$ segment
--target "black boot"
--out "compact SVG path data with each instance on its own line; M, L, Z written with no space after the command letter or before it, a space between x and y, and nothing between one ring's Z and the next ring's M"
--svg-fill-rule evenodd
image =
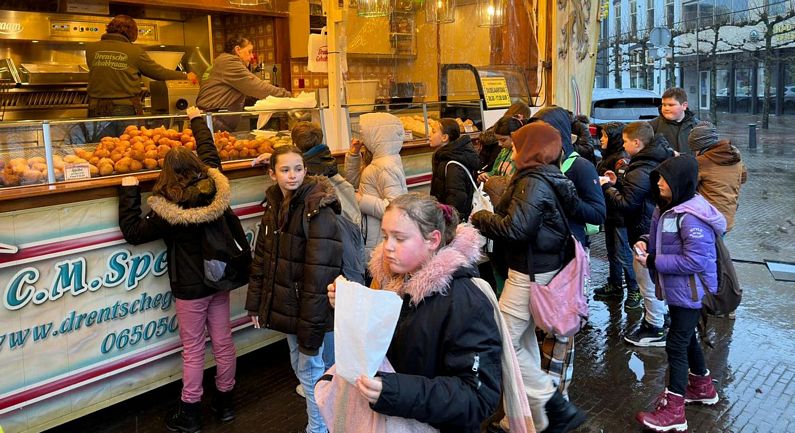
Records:
M212 408L218 418L222 422L229 422L235 419L235 416L233 408L233 389L225 392L218 391L217 390Z
M171 431L176 431L184 433L200 433L201 429L201 402L191 403L180 401L177 411L171 415L166 420L166 427Z
M569 432L575 429L585 422L586 418L586 414L564 398L558 389L545 406L545 410L549 420L549 426L541 433L564 433Z

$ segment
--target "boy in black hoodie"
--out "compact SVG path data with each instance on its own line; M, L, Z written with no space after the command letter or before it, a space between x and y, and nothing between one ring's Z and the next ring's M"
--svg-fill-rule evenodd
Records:
M651 192L650 174L659 164L674 155L661 133L655 136L650 124L639 121L631 123L624 128L622 135L625 150L631 159L621 183L617 183L617 175L609 170L604 173L609 180L601 179L602 187L608 207L624 215L629 241L632 245L642 236L648 234L652 215L655 205ZM665 303L656 299L655 287L646 268L638 265L637 261L632 262L645 309L644 318L638 328L625 338L628 343L644 347L665 347L664 317L666 310Z
M659 116L649 122L655 134L663 134L671 148L677 152L684 154L691 154L688 144L688 136L692 130L699 121L696 117L693 112L688 109L688 98L685 90L678 87L674 87L666 90L662 96L662 102Z

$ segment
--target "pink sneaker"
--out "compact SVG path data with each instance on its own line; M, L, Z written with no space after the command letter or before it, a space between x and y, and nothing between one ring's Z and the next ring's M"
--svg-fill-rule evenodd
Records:
M688 426L685 416L684 397L666 390L660 396L657 401L656 407L653 412L639 412L636 416L636 420L647 429L657 432L667 432L672 431L683 432L687 430Z
M690 373L688 376L688 383L685 394L685 403L699 403L707 405L715 405L719 400L719 398L712 381L709 370L708 369L704 377Z

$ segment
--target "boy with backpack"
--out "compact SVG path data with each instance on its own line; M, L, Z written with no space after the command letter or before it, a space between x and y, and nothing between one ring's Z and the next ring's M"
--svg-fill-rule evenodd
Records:
M716 242L725 231L726 221L719 211L696 192L698 181L698 163L691 156L679 156L663 162L651 175L652 194L657 204L652 220L649 235L635 244L636 261L648 269L659 283L658 298L668 302L671 322L665 346L669 365L668 386L658 400L656 408L649 412L639 412L635 419L646 428L658 432L686 430L685 403L715 404L719 401L695 331L702 313L702 300L707 292L717 293L719 281L716 247Z

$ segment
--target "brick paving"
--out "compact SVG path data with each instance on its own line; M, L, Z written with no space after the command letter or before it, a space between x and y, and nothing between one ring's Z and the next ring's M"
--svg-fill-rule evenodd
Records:
M708 367L712 370L721 401L713 406L687 406L687 414L691 433L776 433L795 432L795 335L793 283L774 282L764 266L751 263L737 263L737 271L745 290L743 302L737 312L737 320L715 319L710 322L710 335L715 341L714 348L704 347ZM574 380L570 390L572 400L588 412L589 420L577 432L641 432L633 420L635 412L650 408L665 384L666 360L663 348L637 348L624 343L623 337L641 317L639 312L624 312L620 301L603 302L590 300L591 316L588 326L578 335ZM771 130L759 132L759 149L754 153L747 150L747 125L753 117L723 115L719 127L720 135L731 137L741 149L750 174L749 183L743 187L736 228L726 239L735 258L756 262L768 259L792 261L795 257L794 226L791 222L795 214L795 145L790 144L788 123L795 119L771 117ZM298 432L306 423L304 400L294 392L297 381L289 365L287 346L283 341L239 358L236 399L238 418L232 423L222 425L213 419L206 400L203 432ZM163 419L173 407L180 392L177 382L53 429L52 433L163 432ZM592 246L593 287L604 284L607 274L603 237L596 236ZM207 370L205 387L212 389L213 370Z

